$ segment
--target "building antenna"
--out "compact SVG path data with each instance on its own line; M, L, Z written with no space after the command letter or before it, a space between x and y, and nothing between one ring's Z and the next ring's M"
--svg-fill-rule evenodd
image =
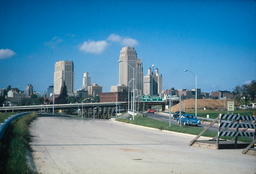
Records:
M154 63L152 66L152 74L154 71Z

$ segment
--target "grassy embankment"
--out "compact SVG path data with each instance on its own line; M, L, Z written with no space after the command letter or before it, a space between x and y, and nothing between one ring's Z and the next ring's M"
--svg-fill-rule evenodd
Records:
M183 124L180 128L180 125L172 124L170 128L169 125L169 124L170 123L157 120L147 117L141 117L140 115L136 115L134 120L126 119L121 119L119 118L115 120L127 123L139 125L149 127L156 128L161 130L165 130L177 132L190 134L194 135L198 135L202 130L202 128L193 126L183 126ZM203 136L210 137L215 137L217 134L217 132L213 132L208 130L203 135ZM251 138L243 137L238 137L238 141L251 142L252 140ZM230 140L234 137L221 137L222 139L226 139ZM217 113L213 113L211 114L215 114ZM216 117L217 116L213 117L216 118ZM218 117L218 112L217 115Z
M15 115L18 113L13 113L10 112L6 113L0 113L0 123L4 123L5 119L9 119L7 118L13 115Z
M29 129L28 126L32 120L33 120L37 117L36 113L31 113L16 120L8 126L1 140L0 141L0 173L8 173L12 174L31 173L31 172L26 162L26 152L27 150L31 150L29 145L30 139ZM5 120L6 118L6 114L4 114L6 113L0 114L0 120L4 118Z

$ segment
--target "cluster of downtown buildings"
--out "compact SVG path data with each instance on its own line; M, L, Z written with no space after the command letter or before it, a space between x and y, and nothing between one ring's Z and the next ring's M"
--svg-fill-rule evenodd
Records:
M195 89L190 90L182 89L175 90L174 88L162 90L162 75L159 74L158 68L154 69L154 65L152 68L149 68L146 75L144 76L142 59L137 57L136 50L132 47L127 46L122 48L120 52L119 63L119 83L115 86L111 86L111 91L106 93L102 93L102 87L97 84L91 84L91 77L89 77L89 72L85 72L83 76L83 84L80 90L74 91L74 63L71 61L62 61L56 62L55 66L54 79L54 85L47 88L47 92L44 93L45 102L52 103L54 95L55 103L65 103L65 99L62 97L71 96L78 96L84 99L88 97L88 94L94 98L98 96L100 98L100 102L127 101L129 100L128 97L131 92L134 91L136 100L141 100L142 95L159 96L163 97L170 94L178 96L181 95L183 99L195 98ZM9 85L5 90L4 87L1 91L1 96L5 96L6 102L13 103L13 104L18 103L21 99L25 97L29 97L33 94L40 96L40 94L33 91L33 87L30 83L26 88L26 93L16 88L12 88ZM232 94L228 91L216 91L212 92L211 97L216 99L223 98L230 98ZM201 89L197 89L198 98L209 98L210 94L208 93L201 92Z

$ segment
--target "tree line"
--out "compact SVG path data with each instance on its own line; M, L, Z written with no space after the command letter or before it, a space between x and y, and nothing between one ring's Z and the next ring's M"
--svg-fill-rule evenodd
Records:
M252 80L251 83L247 84L244 84L240 86L236 86L233 91L233 93L232 91L235 100L239 103L245 105L247 105L255 101L256 93L256 80Z

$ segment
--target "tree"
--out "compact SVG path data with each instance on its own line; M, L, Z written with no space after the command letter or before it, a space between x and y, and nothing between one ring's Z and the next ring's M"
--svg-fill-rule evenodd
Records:
M39 105L43 103L44 102L44 98L42 97L38 97L38 96L34 94L29 98L22 98L21 101L16 105L20 106L33 105Z
M255 101L256 91L256 80L252 80L251 83L247 88L248 93L250 96L252 101Z
M250 84L244 84L241 86L236 86L233 91L232 93L233 93L235 100L239 102L239 103L246 104L246 105L250 103L250 102L255 100L256 92L256 81L254 80L252 80Z
M0 97L0 107L2 107L4 102L5 102L5 97L1 96Z
M77 101L75 96L69 96L67 99L67 103L76 103Z
M76 96L69 96L67 99L67 103L81 103L82 102L82 98L81 98L78 96L74 97Z
M36 100L36 104L39 105L43 103L44 102L44 98L42 97L38 97Z

